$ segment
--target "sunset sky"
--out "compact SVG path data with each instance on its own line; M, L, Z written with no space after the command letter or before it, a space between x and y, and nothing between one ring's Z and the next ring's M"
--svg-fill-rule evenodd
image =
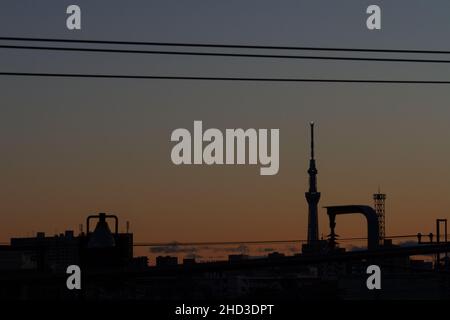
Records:
M1 99L0 106L0 242L7 242L11 236L25 236L37 231L52 233L78 228L90 213L104 212L117 214L123 226L128 219L137 241L159 242L172 241L228 241L302 239L306 238L307 208L305 197L309 149L309 121L316 121L316 150L319 190L322 194L319 206L343 204L372 204L372 195L379 187L387 194L386 231L388 235L434 232L434 219L450 217L450 85L276 83L164 80L31 78L0 76ZM450 50L448 40L450 3L446 1L376 1L382 8L382 31L370 32L365 27L365 8L374 1L130 1L134 4L124 8L123 1L76 1L82 8L82 31L71 32L65 29L65 8L74 1L27 1L5 0L0 3L0 36L139 41L403 49ZM0 71L220 76L433 80L450 80L450 64L428 64L259 59L240 58L161 56L103 53L38 52L0 49ZM174 166L170 159L170 133L177 128L192 128L194 120L202 120L204 128L280 128L280 171L276 176L259 176L259 166ZM336 232L342 236L365 236L365 220L358 216L338 217ZM319 210L320 232L327 236L329 231L324 208ZM387 56L353 53L348 56Z

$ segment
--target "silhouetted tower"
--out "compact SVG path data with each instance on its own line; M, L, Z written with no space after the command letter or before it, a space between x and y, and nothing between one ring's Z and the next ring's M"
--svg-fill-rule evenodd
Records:
M308 229L307 240L308 244L316 243L319 239L318 220L318 203L320 198L320 194L317 190L317 172L316 165L314 155L314 122L310 122L311 138L311 155L308 172L309 176L309 190L305 194L306 199L308 203Z
M380 192L379 188L377 193L373 194L374 204L375 211L377 214L379 222L379 236L380 242L384 240L385 236L385 206L386 194Z

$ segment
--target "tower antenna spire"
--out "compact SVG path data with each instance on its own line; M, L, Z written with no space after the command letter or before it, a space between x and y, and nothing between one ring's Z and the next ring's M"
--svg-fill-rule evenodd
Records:
M314 159L314 122L312 121L310 122L311 138L311 159Z
M320 197L320 192L317 191L317 173L318 173L314 156L314 122L310 122L311 142L310 147L311 157L309 163L308 176L309 174L309 188L305 195L306 199L308 203L308 232L307 237L308 241L308 245L316 244L319 239L318 216L318 204Z

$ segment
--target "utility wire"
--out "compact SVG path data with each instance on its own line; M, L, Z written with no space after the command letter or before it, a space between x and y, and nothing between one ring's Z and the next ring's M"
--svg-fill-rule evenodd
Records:
M386 84L450 84L450 80L393 80L371 79L340 79L310 78L278 78L264 77L260 78L248 77L223 77L201 76L170 76L148 75L130 75L108 74L67 73L17 72L0 72L0 76L36 77L84 78L124 79L171 80L187 80L220 81L260 82L299 82L322 83L363 83Z
M216 245L227 245L250 244L265 244L288 243L303 243L308 241L305 239L293 239L289 240L263 240L241 241L226 241L218 242L220 241L210 242L167 242L163 243L153 242L136 242L132 245L137 246L193 246ZM412 238L417 238L417 235L395 235L393 236L387 236L384 238L389 239ZM367 240L367 237L350 237L348 238L342 238L336 239L339 241L346 241ZM10 244L7 242L0 242L0 245L5 245Z
M303 243L308 241L305 239L293 239L289 240L264 240L242 241L226 241L218 242L220 241L210 242L166 242L162 243L154 242L134 242L133 246L155 247L164 246L204 246L227 245L250 244L265 244L288 243ZM385 239L398 239L417 238L417 234L413 235L400 235L386 236ZM339 242L344 241L354 241L361 240L359 241L367 240L367 237L351 237L347 238L341 238L337 239ZM0 245L8 245L8 242L0 242ZM425 241L423 244L427 244Z
M397 62L420 63L450 63L450 60L446 59L420 59L398 58L384 58L362 57L347 57L325 56L301 55L260 54L240 53L206 52L180 51L143 50L123 49L93 48L58 47L48 46L11 45L10 45L0 45L0 48L7 49L28 50L51 51L82 52L118 53L135 54L171 55L192 56L234 57L245 58L259 58L282 59L309 60L324 60L347 61L362 61L385 62Z
M316 47L302 46L280 46L258 45L217 44L197 43L156 42L128 41L106 40L59 39L45 38L17 37L0 37L0 41L16 41L39 42L70 43L100 44L121 45L134 45L175 47L188 47L211 48L249 49L280 50L301 50L316 51L365 52L392 53L406 53L429 54L450 54L450 50L426 50L404 49L393 49L349 48Z
M291 240L273 240L251 241L236 241L214 242L170 242L166 243L138 242L134 243L134 246L169 246L199 246L212 245L210 246L219 245L227 245L250 244L265 244L288 243L302 243L308 241L305 239L295 239ZM384 237L387 239L416 238L417 238L417 235L398 235L394 236ZM339 241L348 241L363 240L367 240L367 237L353 237L349 238L336 239Z

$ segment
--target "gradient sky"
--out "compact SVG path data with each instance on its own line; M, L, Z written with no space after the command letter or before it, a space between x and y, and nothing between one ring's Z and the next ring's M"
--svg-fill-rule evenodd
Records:
M371 194L380 186L387 195L386 234L431 233L436 217L448 217L450 204L449 85L274 83L240 83L196 81L96 79L44 79L0 76L1 99L0 136L0 241L38 231L53 233L78 228L87 215L98 212L116 213L124 224L129 219L137 241L215 241L304 239L306 235L307 207L304 196L307 186L308 146L308 121L317 122L317 143L318 187L322 194L320 206L339 204L372 204ZM404 49L450 50L450 3L446 1L321 1L128 1L126 8L123 1L45 1L3 0L0 4L0 36L9 36L111 40ZM259 60L241 58L160 56L98 53L37 52L0 49L0 71L120 73L124 74L250 76L449 80L450 65L432 64ZM260 176L257 166L174 166L170 160L170 134L176 127L192 128L193 120L203 120L204 128L280 128L280 170L277 176ZM365 221L359 216L338 217L337 232L342 236L365 236ZM65 8L74 2L82 7L82 31L70 32L65 29ZM370 32L365 27L365 9L370 3L382 6L382 31ZM320 209L320 233L329 233L324 209Z

